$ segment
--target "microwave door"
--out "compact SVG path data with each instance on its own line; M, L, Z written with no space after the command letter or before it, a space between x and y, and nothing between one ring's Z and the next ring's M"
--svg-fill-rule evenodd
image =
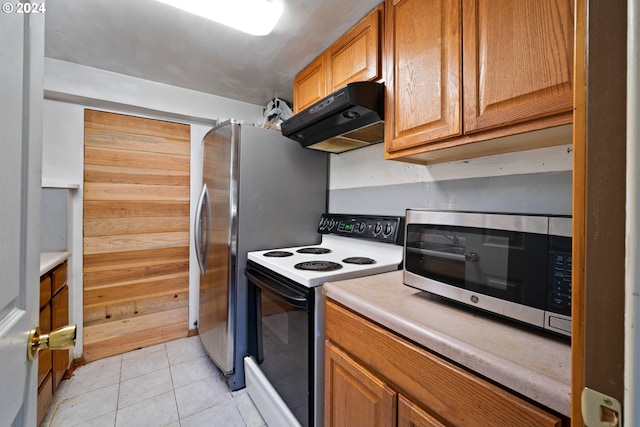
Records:
M502 297L512 301L516 300L517 284L509 279L509 267L508 263L510 248L508 237L488 234L482 234L470 232L466 234L465 244L465 271L466 289L481 292L488 295Z

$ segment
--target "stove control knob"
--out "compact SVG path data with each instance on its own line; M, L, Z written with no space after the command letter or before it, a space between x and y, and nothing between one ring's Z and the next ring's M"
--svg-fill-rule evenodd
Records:
M386 224L384 228L383 234L385 237L391 235L393 231L393 226L390 224Z
M358 226L358 230L360 233L364 233L365 229L366 229L366 225L365 222L361 222Z
M330 221L328 226L329 230L331 230L335 228L337 224L337 222L333 217Z
M382 225L379 223L377 223L374 227L373 232L374 236L377 236L382 230Z

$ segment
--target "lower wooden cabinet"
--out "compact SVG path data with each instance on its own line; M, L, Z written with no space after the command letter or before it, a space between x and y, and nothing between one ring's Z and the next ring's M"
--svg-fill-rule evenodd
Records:
M404 427L481 426L517 426L558 427L570 425L569 419L528 401L497 385L493 384L376 324L329 299L326 304L325 381L325 425L329 427L350 426L400 426Z
M441 422L402 395L398 395L398 421L397 423L398 427L446 427L446 425Z
M344 352L327 341L325 349L326 402L331 402L325 406L325 423L330 426L361 426L381 427L394 425L396 417L396 392L382 381L352 359Z
M67 282L67 263L65 262L40 277L40 329L43 334L59 327L67 325L69 321L69 292ZM37 422L39 426L51 403L53 394L56 390L70 365L70 350L62 350L52 351L47 349L39 352L38 357L38 389Z

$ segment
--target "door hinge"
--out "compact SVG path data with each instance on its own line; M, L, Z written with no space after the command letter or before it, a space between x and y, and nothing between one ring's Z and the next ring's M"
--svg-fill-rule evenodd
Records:
M622 417L621 404L616 399L586 387L583 390L581 398L581 408L584 424L588 427L622 427Z

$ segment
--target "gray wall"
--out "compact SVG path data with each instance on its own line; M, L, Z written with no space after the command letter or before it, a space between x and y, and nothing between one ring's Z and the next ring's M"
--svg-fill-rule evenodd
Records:
M59 188L43 188L41 195L41 252L68 250L67 238L68 234L68 190Z
M329 201L329 212L335 213L404 215L407 208L422 208L442 210L453 210L570 215L572 194L572 150L570 144L561 146L425 166L395 161L383 160L383 146L379 145L337 155L331 155Z

